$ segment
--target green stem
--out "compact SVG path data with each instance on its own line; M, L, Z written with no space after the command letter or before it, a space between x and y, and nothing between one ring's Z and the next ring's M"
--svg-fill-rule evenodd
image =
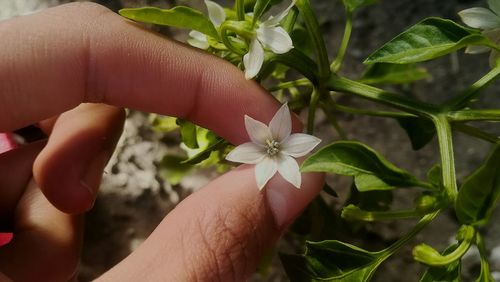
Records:
M327 103L321 101L320 105L327 118L329 122L335 129L339 135L340 139L344 140L348 140L346 131L341 127L331 108L329 107Z
M242 22L236 21L226 21L220 25L220 29L222 42L225 44L228 49L237 54L242 55L246 54L246 50L243 50L242 46L238 46L229 38L232 37L228 35L229 32L233 32L246 39L250 40L256 36L255 34L249 26L249 23L241 21Z
M500 65L491 70L484 76L473 84L460 95L450 100L443 105L444 111L461 109L469 103L473 99L477 97L482 89L497 78L500 74Z
M447 117L452 121L458 121L462 122L467 121L500 121L500 109L484 109L482 110L462 110L458 111L448 112Z
M330 66L331 71L337 73L340 68L342 65L343 60L348 46L352 31L352 12L346 9L346 22L343 36L341 44L337 55L334 61Z
M415 116L415 115L403 112L380 111L378 111L355 108L342 105L335 103L334 106L335 109L346 113L357 114L372 116L380 117L401 118L413 118L418 116Z
M499 137L483 131L479 129L465 124L459 123L456 123L452 124L453 128L461 132L466 134L486 141L492 143L496 143L500 141Z
M316 84L317 81L316 66L315 62L295 48L284 54L273 54L267 59L268 65L266 68L272 66L272 64L277 62L287 66L294 69L300 73L309 80L312 84ZM262 74L266 71L261 70Z
M433 116L432 120L436 128L439 145L441 160L443 179L443 184L447 195L449 200L453 203L457 195L457 187L455 170L454 157L452 137L451 127L449 122L444 114L437 114L439 115Z
M353 95L382 104L387 105L402 110L402 111L425 117L430 118L439 110L433 105L422 102L409 99L405 97L394 94L378 88L361 83L345 78L334 76L332 76L326 85L327 89L334 91L344 92Z
M314 88L311 95L309 107L307 123L307 133L311 135L313 135L314 131L314 127L316 111L318 104L320 99L319 99L321 94L319 89Z
M415 260L423 263L427 265L440 267L441 266L446 266L453 262L458 260L465 254L472 244L474 240L476 233L475 229L470 226L463 226L464 230L463 238L457 248L452 252L446 255L442 255L434 249L428 245L424 244L419 245L414 248L413 253Z
M288 14L285 18L281 24L281 25L286 32L288 33L292 32L294 26L298 16L298 11L295 7L291 9Z
M487 256L486 249L482 237L478 232L476 235L476 243L480 256L480 260L481 268L480 277L475 281L494 281L493 277L491 275L490 271L490 267Z
M426 215L413 227L411 231L398 240L386 249L383 250L379 252L382 256L384 258L386 258L390 256L398 250L409 241L414 237L422 230L438 215L440 211L439 210L432 213Z
M283 82L278 84L267 89L270 92L286 89L294 87L303 86L311 86L311 84L309 80L305 78L298 79L298 80Z
M330 75L330 71L328 55L321 31L316 17L311 7L309 0L297 0L296 5L303 19L316 51L317 58L319 81L327 80Z
M359 208L353 205L348 206L343 208L341 215L342 218L349 220L356 220L370 222L385 220L389 220L406 219L410 218L419 217L421 214L417 211L415 209L409 210L385 211L366 211Z
M235 9L237 16L238 21L244 21L245 17L245 13L244 0L236 0L235 5Z

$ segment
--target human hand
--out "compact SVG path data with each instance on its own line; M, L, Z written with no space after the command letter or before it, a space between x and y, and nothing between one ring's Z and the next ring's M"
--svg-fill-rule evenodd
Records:
M50 136L47 142L37 142L0 155L0 223L10 222L15 235L12 242L0 249L0 273L16 281L31 281L35 280L60 281L69 280L74 274L81 245L81 214L92 207L104 166L121 131L124 115L119 106L185 118L210 129L236 145L248 140L242 118L246 114L267 123L279 107L278 103L253 82L245 80L243 73L231 65L210 55L164 38L122 18L102 7L91 3L76 3L62 6L29 16L0 23L0 114L0 132L10 131L37 122ZM323 177L318 174L304 174L300 191L279 177L272 178L263 192L258 191L252 166L243 165L223 175L186 199L171 212L145 242L131 255L99 279L103 280L137 281L243 280L254 271L260 258L274 243L286 228L322 187ZM295 117L294 131L302 127Z

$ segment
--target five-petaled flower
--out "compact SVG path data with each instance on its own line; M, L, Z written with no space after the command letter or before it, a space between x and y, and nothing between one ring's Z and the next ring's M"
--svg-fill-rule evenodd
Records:
M292 126L290 112L286 103L277 112L267 126L263 123L245 115L245 126L251 141L238 146L226 156L227 160L240 163L255 164L255 174L258 187L260 191L274 175L277 171L287 181L299 189L301 184L301 176L298 164L294 158L302 157L308 153L322 141L311 135L300 133L291 134Z
M285 18L290 10L295 4L295 0L283 11L275 16L271 16L266 20L260 23L257 23L258 27L256 30L256 36L250 41L248 53L244 55L243 62L245 69L245 75L246 79L251 79L258 74L262 66L264 59L264 48L270 50L276 54L282 54L286 53L293 48L293 43L290 35L281 27L277 25Z
M205 0L205 4L207 8L209 18L216 28L220 27L220 25L226 20L226 15L223 7L213 1ZM187 41L190 45L205 50L209 48L209 44L208 39L206 35L198 31L193 30L189 34L190 38Z
M481 29L484 36L488 37L493 42L496 44L500 44L500 0L489 0L488 2L490 10L485 8L477 7L467 9L463 10L458 13L464 23L471 27ZM474 46L467 46L466 53L474 54L483 53L489 51L490 47L472 45ZM496 58L500 56L496 50L492 50L490 57L490 65L494 66Z

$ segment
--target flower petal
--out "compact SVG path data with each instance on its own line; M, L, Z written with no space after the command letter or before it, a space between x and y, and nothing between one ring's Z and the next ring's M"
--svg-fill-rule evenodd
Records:
M261 45L255 38L250 44L248 53L244 55L243 59L243 63L245 68L245 79L251 79L256 76L259 72L262 66L264 59L264 51Z
M255 170L255 174L257 183L259 190L262 190L266 184L274 175L277 172L278 168L276 161L276 159L267 157L257 164L256 165Z
M321 141L321 139L311 135L300 133L296 133L291 135L281 143L281 154L288 155L296 158L301 157L305 155L315 148Z
M252 142L247 142L236 147L226 156L226 160L234 162L252 164L260 163L266 155L265 148L257 145Z
M189 34L190 38L187 39L187 42L192 46L205 50L209 48L209 44L206 35L200 32L192 30Z
M485 8L476 7L464 10L463 10L458 13L464 23L471 27L476 28L483 29L492 29L500 26L500 18L491 11Z
M280 13L275 16L270 16L267 20L263 22L264 25L271 26L275 26L279 24L288 14L290 10L295 4L296 0L293 0L291 4L284 10Z
M283 155L281 155L278 160L278 170L282 177L287 181L296 187L300 189L301 183L301 175L297 161L293 158L289 156Z
M265 124L250 117L246 115L245 116L245 127L250 139L254 143L259 145L266 146L266 140L272 139L272 137L269 128Z
M489 7L495 14L500 15L500 1L496 0L488 0L488 3Z
M269 124L269 127L273 140L280 142L282 141L290 135L292 126L290 111L286 103L285 102L275 114Z
M263 44L265 48L272 50L276 54L282 54L287 52L293 48L293 43L291 38L287 32L281 27L277 27L262 25L260 25L256 32L258 40Z
M224 10L222 6L221 6L215 2L207 0L205 0L205 3L207 7L209 17L212 22L215 26L215 27L219 27L225 20L226 19L226 15Z

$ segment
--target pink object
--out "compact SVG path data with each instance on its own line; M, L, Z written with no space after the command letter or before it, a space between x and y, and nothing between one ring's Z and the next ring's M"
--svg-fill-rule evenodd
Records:
M0 154L12 150L10 149L14 149L16 146L16 144L13 138L11 133L0 133Z
M11 150L15 148L16 144L13 138L11 133L0 133L0 154ZM10 243L13 238L13 233L1 233L0 231L0 247L1 247L9 243Z
M13 233L0 233L0 247L1 247L9 243L10 243L13 238Z

